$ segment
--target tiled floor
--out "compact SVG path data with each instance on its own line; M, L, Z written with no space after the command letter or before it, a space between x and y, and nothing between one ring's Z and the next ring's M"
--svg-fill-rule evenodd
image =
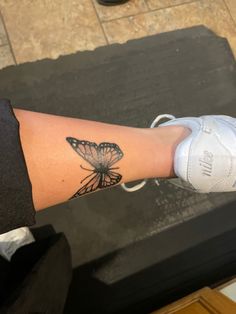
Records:
M142 37L167 31L202 24L210 28L220 35L228 38L233 50L236 56L236 0L130 0L127 4L114 7L106 7L98 5L96 0L10 0L0 0L0 68L13 64L47 58L56 58L60 55L68 54L83 50L91 50L99 46L115 43L122 43L128 40Z

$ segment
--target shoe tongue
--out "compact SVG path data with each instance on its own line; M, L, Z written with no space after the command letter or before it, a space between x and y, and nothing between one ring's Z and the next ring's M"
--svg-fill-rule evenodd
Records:
M171 125L177 125L185 127L191 130L193 132L190 134L183 140L179 143L175 151L174 160L174 169L176 176L180 178L185 181L188 181L188 163L190 148L193 138L200 128L200 123L198 118L181 118L173 120L172 120L159 125L159 127ZM190 186L191 188L191 183Z
M174 160L174 169L176 176L186 181L187 181L188 169L188 160L190 148L190 146L192 142L193 133L191 133L188 137L183 140L177 147L175 151Z

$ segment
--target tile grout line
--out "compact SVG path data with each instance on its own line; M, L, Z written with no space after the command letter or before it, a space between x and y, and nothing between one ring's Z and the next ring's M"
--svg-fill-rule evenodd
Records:
M226 1L224 0L223 1L228 12L236 28L236 21L231 13L231 11L227 3L228 2L224 2Z
M0 17L2 21L3 25L6 35L8 43L13 59L13 60L16 66L17 62L16 59L11 43L10 39L6 26L3 15L2 14L1 9L0 11Z
M139 13L130 15L124 16L117 18L101 21L101 23L107 23L113 21L119 20L125 18L129 18L138 16L144 14L146 14L167 9L168 9L181 6L184 5L190 4L192 3L196 3L200 1L201 0L191 0L193 1L183 3L181 4L174 5L163 8L155 9L150 9L148 5L148 11L140 12Z
M110 44L106 34L104 28L102 24L102 22L99 17L99 15L96 9L96 7L93 1L94 0L90 0L94 9L96 15L99 23L102 30L102 32L104 36L107 46L108 45Z
M148 4L149 12L161 11L160 10L168 9L181 6L184 5L185 5L198 2L201 0L193 0L191 1L185 2L174 5L170 5L166 7L151 9L149 5Z

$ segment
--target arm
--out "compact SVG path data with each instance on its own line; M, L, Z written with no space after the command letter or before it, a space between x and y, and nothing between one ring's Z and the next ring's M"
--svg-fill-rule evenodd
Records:
M143 129L112 125L96 122L15 109L14 112L20 124L20 137L33 192L33 200L36 211L68 200L79 190L81 195L85 195L85 188L93 184L93 191L99 190L101 185L96 181L112 178L112 182L110 186L143 178L166 177L174 176L173 167L173 157L176 145L188 134L188 130L181 126L170 126L152 129ZM85 141L97 144L87 144L92 150L91 157L87 158L83 155L85 144L79 141ZM107 162L108 155L104 162L104 156L110 153L109 149L113 149L114 154L120 155L113 162ZM99 144L107 142L108 151L104 151ZM77 139L74 142L68 138ZM100 165L106 163L105 168Z

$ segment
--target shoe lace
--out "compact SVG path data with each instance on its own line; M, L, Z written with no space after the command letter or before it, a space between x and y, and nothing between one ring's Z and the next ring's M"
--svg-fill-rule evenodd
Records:
M132 187L127 187L126 184L122 183L121 186L125 191L129 192L133 192L138 190L145 186L148 180L146 179L144 179L144 180ZM158 115L153 121L150 126L150 128L154 128L158 123L159 125L160 120L165 119L173 120L176 117L170 114L161 114L163 115ZM160 185L158 179L154 179L154 181L157 185L158 186Z

